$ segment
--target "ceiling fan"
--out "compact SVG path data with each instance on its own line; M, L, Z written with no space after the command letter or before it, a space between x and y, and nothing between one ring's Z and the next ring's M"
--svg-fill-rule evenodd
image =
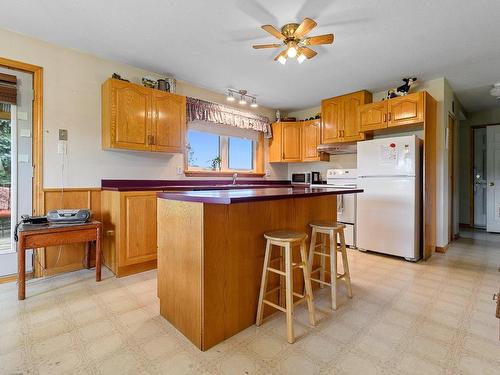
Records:
M317 36L305 37L318 24L310 18L305 18L301 24L293 23L288 23L281 28L281 32L271 25L263 25L261 28L280 40L280 43L253 45L253 49L279 48L285 46L286 48L277 55L274 60L279 62L284 65L288 58L297 58L298 63L301 63L316 56L317 52L308 47L310 46L328 44L332 44L334 39L334 34L326 34Z

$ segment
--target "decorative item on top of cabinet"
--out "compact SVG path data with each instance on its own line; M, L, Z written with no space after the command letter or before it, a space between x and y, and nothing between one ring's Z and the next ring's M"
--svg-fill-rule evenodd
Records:
M403 96L394 98L375 103L367 104L360 107L361 131L365 132L370 131L405 125L411 125L423 123L425 118L424 104L427 93L423 91Z
M319 136L320 132L318 119L313 121L289 122L277 122L272 124L273 132L273 137L269 142L269 162L291 162L314 161L320 161L329 160L328 154L318 153L317 148L319 141Z
M333 143L354 142L364 140L365 136L361 131L360 127L359 108L360 106L371 102L373 95L369 92L364 90L357 92L323 100L321 106L322 110L321 129L321 144Z
M103 226L103 263L118 277L124 276L156 268L157 250L157 210L156 206L157 200L156 191L142 191L124 192L103 190L101 194L101 207Z
M185 97L114 79L108 79L102 86L102 145L104 149L118 149L170 153L183 153L186 122L186 101Z

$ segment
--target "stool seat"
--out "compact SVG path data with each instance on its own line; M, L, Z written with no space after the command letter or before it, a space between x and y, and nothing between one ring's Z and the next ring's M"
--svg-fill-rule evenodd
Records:
M279 230L275 231L267 232L264 235L265 238L269 240L279 241L284 242L296 242L301 241L307 239L308 235L305 233L297 231L289 230Z
M345 229L347 225L338 222L332 221L314 221L309 224L309 226L314 228L314 227L322 229L332 229L336 230Z

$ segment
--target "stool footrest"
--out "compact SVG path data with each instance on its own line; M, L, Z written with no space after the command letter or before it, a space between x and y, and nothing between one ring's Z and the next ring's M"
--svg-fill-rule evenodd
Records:
M301 262L297 263L292 263L292 268L294 269L301 268L305 267L305 263L304 262Z
M281 289L281 286L277 286L277 287L271 289L265 292L265 295L267 295L275 292Z
M271 272L285 276L286 274L286 273L282 271L271 267L267 267L267 270Z
M304 298L301 298L293 303L294 306L296 306L306 301L306 297L302 297Z
M314 251L314 254L320 256L330 257L330 254L326 253L318 252Z
M262 302L265 304L266 304L274 308L286 313L286 309L274 303L264 299Z
M331 286L331 283L320 280L319 279L311 278L312 283L313 282L316 282L324 285Z

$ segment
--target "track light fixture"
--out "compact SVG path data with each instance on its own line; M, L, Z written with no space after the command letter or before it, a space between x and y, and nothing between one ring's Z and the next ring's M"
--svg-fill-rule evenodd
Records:
M248 103L252 103L249 105L253 108L259 107L258 106L255 96L249 95L247 94L247 90L241 90L227 89L227 97L226 99L231 102L234 102L238 96L240 98L238 102L241 105L245 105Z

